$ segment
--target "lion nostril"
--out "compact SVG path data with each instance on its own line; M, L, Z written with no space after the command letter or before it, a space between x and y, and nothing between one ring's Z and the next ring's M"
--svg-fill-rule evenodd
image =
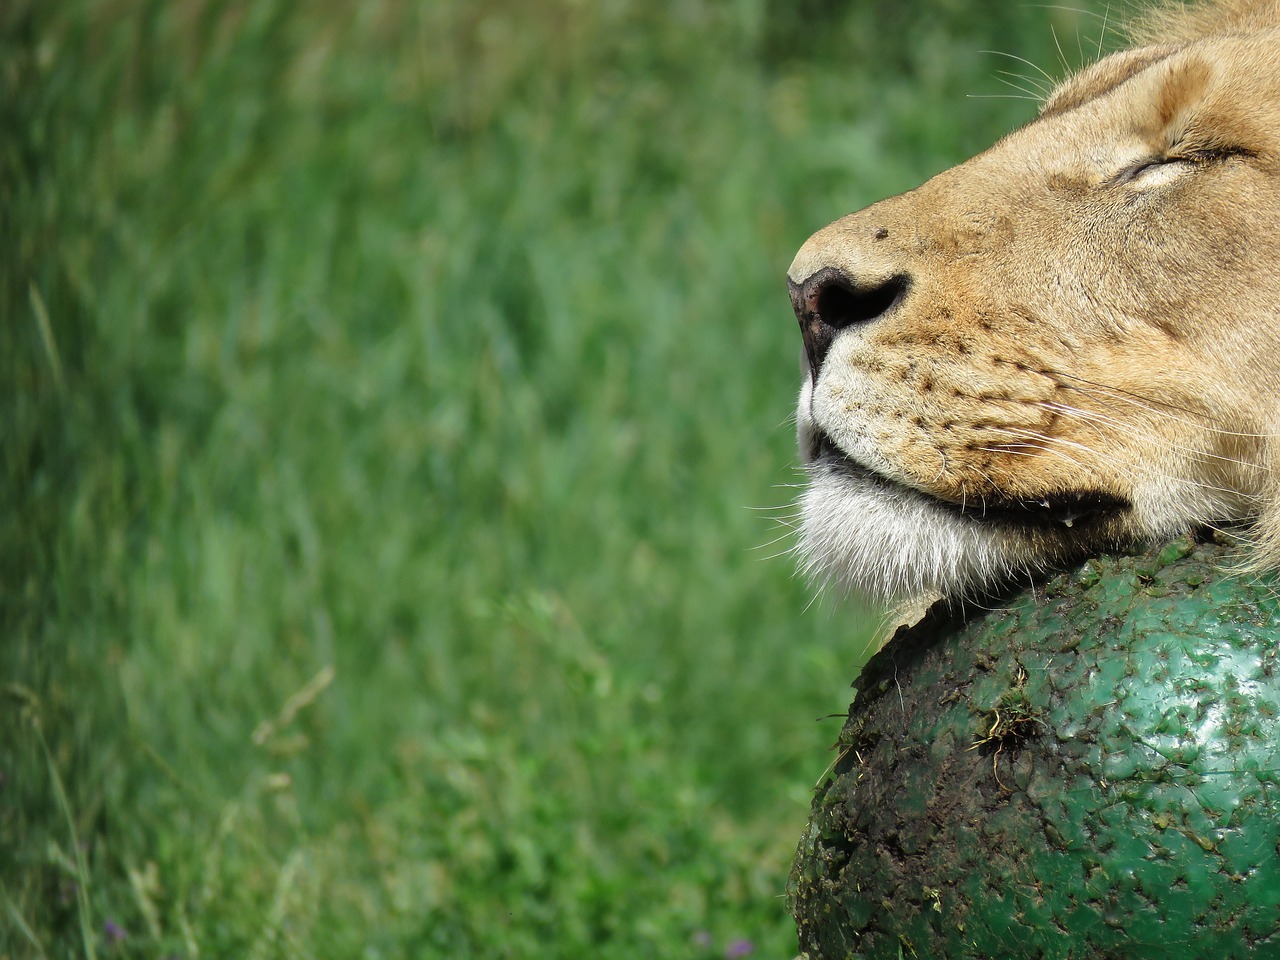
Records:
M817 313L823 324L838 330L854 325L872 321L884 314L895 304L905 291L907 284L906 277L894 276L879 285L863 287L849 285L842 279L830 279L823 283L817 291L816 302Z
M790 283L792 302L801 327L812 376L816 376L837 334L848 327L868 323L884 315L905 295L910 285L909 277L903 274L895 274L878 281L869 282L857 280L834 268L826 268L814 274L801 284Z

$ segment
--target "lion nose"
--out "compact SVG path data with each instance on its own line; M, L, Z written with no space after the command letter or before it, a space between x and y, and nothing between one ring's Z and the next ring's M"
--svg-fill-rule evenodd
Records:
M900 273L877 280L853 277L839 268L827 267L817 271L800 283L787 279L793 307L800 326L811 375L816 380L823 361L839 333L849 327L866 324L884 315L902 299L909 286L909 277Z

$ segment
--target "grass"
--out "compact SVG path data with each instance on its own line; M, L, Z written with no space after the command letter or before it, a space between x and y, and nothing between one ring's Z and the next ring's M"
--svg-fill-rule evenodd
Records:
M1099 26L1085 14L950 0L916 23L889 8L721 3L440 2L20 0L0 8L0 176L4 511L0 527L0 956L649 957L791 956L795 939L782 899L791 854L839 722L813 718L842 710L875 617L855 605L816 603L774 541L797 480L789 421L799 346L781 280L793 249L821 223L943 169L1033 112L1022 100L964 98L1005 92L993 46L1056 68L1052 24L1075 61Z

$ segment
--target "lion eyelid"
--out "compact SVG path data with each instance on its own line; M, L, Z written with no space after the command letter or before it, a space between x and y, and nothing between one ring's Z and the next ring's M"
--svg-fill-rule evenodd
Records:
M1175 148L1163 154L1147 157L1132 163L1109 180L1112 185L1122 185L1133 181L1148 171L1176 164L1185 164L1196 167L1240 157L1253 156L1252 152L1243 148L1231 147L1212 147L1203 149L1181 150Z
M1178 159L1183 159L1193 163L1202 164L1217 162L1240 158L1250 158L1256 156L1255 152L1242 147L1228 146L1212 146L1184 151L1179 154Z
M1195 163L1192 159L1186 156L1170 155L1161 155L1145 158L1131 164L1112 177L1109 182L1113 185L1123 185L1134 181L1148 171L1177 163Z

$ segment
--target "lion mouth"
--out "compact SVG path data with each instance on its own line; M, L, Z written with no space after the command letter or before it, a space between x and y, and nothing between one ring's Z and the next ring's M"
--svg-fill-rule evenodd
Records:
M892 479L848 455L826 433L818 432L812 442L809 460L860 484L881 488L888 495L920 497L945 510L972 522L1004 526L1030 526L1070 529L1090 527L1133 507L1127 499L1098 490L1056 491L1033 497L1015 497L994 493L960 502L953 501Z

